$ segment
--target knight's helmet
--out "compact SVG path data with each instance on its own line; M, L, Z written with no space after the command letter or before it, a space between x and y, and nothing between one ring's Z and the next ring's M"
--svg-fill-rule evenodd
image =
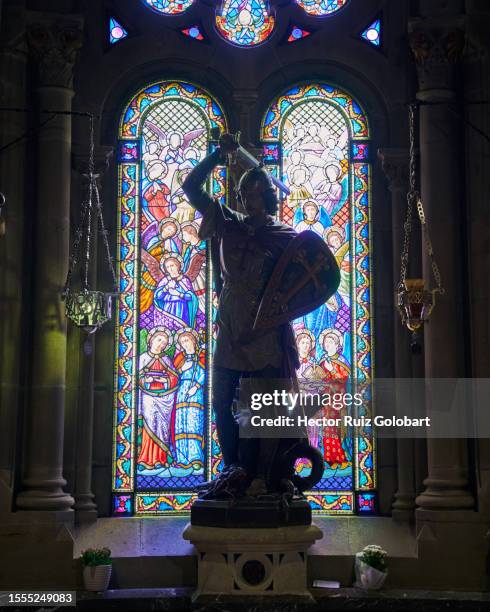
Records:
M256 191L261 194L265 202L265 207L268 214L275 215L277 211L279 202L277 194L272 182L269 174L262 165L248 170L241 176L236 190L237 196L241 201L241 194L244 189Z

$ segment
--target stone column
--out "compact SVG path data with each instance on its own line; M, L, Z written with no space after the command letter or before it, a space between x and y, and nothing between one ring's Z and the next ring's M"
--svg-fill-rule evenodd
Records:
M389 189L392 195L392 230L393 268L393 288L394 292L399 280L401 255L403 247L404 227L407 205L409 162L408 149L383 149L378 151L378 157L381 162L382 168L388 180ZM392 517L401 521L413 520L415 507L414 456L414 440L400 437L397 441L397 465L398 487L392 509ZM410 336L406 328L401 325L399 313L395 308L394 313L394 362L395 378L410 378L412 374L412 358L410 352ZM416 248L413 230L412 234L411 253L413 255Z
M417 65L419 82L417 98L420 102L420 140L421 194L430 228L435 254L439 264L446 293L439 296L429 324L425 326L425 374L427 378L456 378L465 376L465 339L463 327L463 294L466 289L463 283L462 251L465 247L462 232L462 196L461 121L458 115L455 81L457 63L462 55L465 42L464 23L450 1L445 14L442 5L438 8L436 16L425 15L423 19L414 19L410 24L410 42ZM460 510L473 508L474 500L468 489L467 445L465 440L449 439L428 439L428 478L424 481L425 489L415 501L422 510ZM433 282L430 262L424 254L424 276Z
M17 448L19 436L19 419L23 398L24 346L25 328L23 305L26 271L25 245L28 239L25 218L29 213L25 209L26 200L24 191L26 142L20 142L3 151L0 158L0 191L5 195L6 205L0 216L5 222L5 235L0 235L0 455L0 512L11 512L13 503ZM0 107L26 108L26 64L27 54L25 42L25 6L19 1L16 6L4 7L0 45ZM25 133L27 129L26 114L3 111L0 115L0 146L7 146Z
M26 425L23 489L17 497L17 507L22 510L65 511L72 507L75 500L62 489L67 484L63 477L63 451L66 361L66 322L61 294L67 272L69 252L71 149L71 119L68 115L55 117L39 130L38 147L37 215L35 220L34 251L34 290L32 302L33 330L30 369L30 394ZM28 32L28 44L39 69L39 109L44 110L71 111L73 69L77 52L81 45L81 17L51 15L48 19L45 14L31 14L32 22ZM40 122L45 121L49 115L40 114Z
M93 442L94 410L94 380L96 339L94 334L88 335L81 330L77 330L76 338L79 346L78 389L76 440L76 452L75 485L74 490L76 519L78 523L96 520L97 516L97 507L92 487ZM89 274L89 281L92 288L97 286L97 251L98 221L97 214L94 208L92 219L92 247ZM113 152L112 147L97 147L95 153L95 161L96 173L101 177L107 168L109 159ZM88 173L88 142L84 150L77 149L74 159L75 169L82 175ZM81 192L85 191L86 179L79 180ZM79 223L78 215L74 222ZM101 257L105 257L105 253L101 253Z

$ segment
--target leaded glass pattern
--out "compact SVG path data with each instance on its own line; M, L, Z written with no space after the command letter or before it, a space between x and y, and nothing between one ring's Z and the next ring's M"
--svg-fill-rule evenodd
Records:
M378 18L369 25L361 34L362 39L376 47L380 47L382 43L381 33L381 20L382 19Z
M219 105L204 91L189 83L166 82L153 85L136 95L126 109L121 125L118 151L119 169L119 287L117 340L114 463L113 489L116 494L114 504L116 514L133 507L138 514L187 511L195 486L210 478L220 461L220 449L214 442L209 406L210 345L213 334L213 294L206 244L198 238L200 216L189 204L181 188L186 175L211 149L210 135L213 126L225 131L226 123ZM209 185L216 198L224 199L227 172L218 167ZM129 503L126 493L134 500L134 506Z
M203 41L204 37L199 26L197 25L193 25L193 26L181 30L183 34L187 36L196 40Z
M180 186L188 171L216 145L209 139L213 126L226 131L226 122L220 106L208 93L189 83L173 81L157 83L139 92L128 105L121 121L117 154L119 173L118 277L119 287L116 342L113 507L115 515L187 513L195 499L195 486L221 472L221 456L210 408L210 363L215 327L215 302L206 247L197 237L200 218L188 204ZM322 83L292 88L270 105L263 122L264 160L271 172L289 185L292 194L282 203L281 218L299 230L315 231L325 239L337 258L341 271L341 287L328 303L294 323L302 363L298 375L304 379L317 372L328 379L354 378L365 383L372 379L370 228L370 136L367 118L359 105L347 93ZM323 452L325 468L322 480L307 496L312 508L318 513L345 514L373 512L376 506L375 442L371 428L348 430L310 430L310 439ZM223 202L226 198L226 168L217 168L208 189ZM309 465L298 460L297 471L307 473Z
M315 232L325 240L336 257L341 273L341 281L337 292L321 308L293 322L301 363L297 375L302 383L318 380L341 381L343 385L352 380L367 383L372 380L371 359L370 232L369 227L370 202L369 129L367 119L359 105L346 93L324 84L310 84L291 89L276 100L266 113L262 126L262 138L264 142L264 163L290 187L290 194L281 205L281 219L298 230ZM321 513L351 513L355 511L354 491L374 490L375 484L373 431L369 428L360 430L333 427L319 428L309 428L309 441L323 453L325 474L308 497L313 509ZM295 467L299 474L306 475L310 469L309 462L299 460Z
M195 0L142 0L147 5L153 10L160 13L167 15L177 15L184 12L193 4Z
M315 16L326 16L334 13L341 9L346 5L348 0L295 0L297 4L309 14Z
M295 42L307 37L312 33L298 26L293 26L289 35L287 42L292 43L290 42Z
M111 45L115 44L119 42L128 36L128 32L113 16L109 20L109 41Z
M216 13L216 24L218 32L228 41L232 43L243 47L254 46L263 42L270 36L274 27L275 21L270 9L268 0L224 0Z

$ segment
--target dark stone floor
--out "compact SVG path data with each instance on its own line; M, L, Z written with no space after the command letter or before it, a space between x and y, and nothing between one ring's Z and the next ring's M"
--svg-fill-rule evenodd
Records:
M128 611L159 610L169 612L185 610L204 612L298 612L304 610L308 612L324 611L335 612L445 612L449 611L466 612L490 612L490 594L434 591L388 590L367 593L358 589L344 589L312 590L315 600L307 601L292 597L228 597L220 596L192 601L192 589L142 589L109 591L103 595L80 593L77 608L81 610Z

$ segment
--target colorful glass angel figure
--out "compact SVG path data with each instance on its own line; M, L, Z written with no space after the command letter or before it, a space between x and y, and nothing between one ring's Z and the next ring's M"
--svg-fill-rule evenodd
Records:
M142 418L142 429L138 460L139 464L148 469L152 469L156 466L168 466L172 461L171 426L171 419L175 404L175 397L178 386L179 374L173 365L171 360L165 353L170 341L169 332L163 327L154 327L147 336L147 350L140 355L139 362L140 413Z
M237 45L244 46L253 46L262 43L270 36L275 24L275 19L270 9L268 0L224 0L221 5L216 14L216 23L218 31L226 40Z
M174 360L174 365L180 375L180 384L177 392L174 425L174 441L176 452L176 461L179 466L185 468L192 467L195 472L203 473L204 465L204 440L203 436L205 416L204 396L205 386L205 369L206 363L204 351L200 350L199 338L197 332L188 326L176 333L177 353Z

